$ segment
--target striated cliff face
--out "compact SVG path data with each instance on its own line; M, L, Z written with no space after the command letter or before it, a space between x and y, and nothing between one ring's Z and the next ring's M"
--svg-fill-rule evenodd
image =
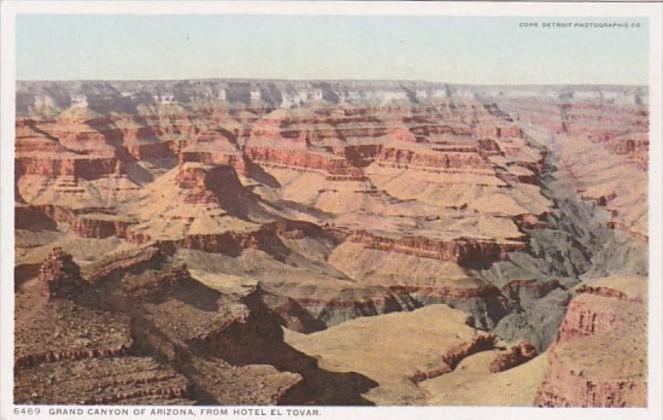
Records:
M549 148L555 155L560 170L570 177L570 182L583 199L594 201L611 215L607 225L611 228L626 232L636 240L646 242L647 213L645 200L649 142L648 133L649 118L648 109L642 99L647 94L637 89L629 94L604 93L604 97L597 93L577 98L572 95L549 96L544 98L508 99L501 100L500 105L527 126L528 130L537 131L541 136L548 137Z
M525 249L527 244L515 242L501 244L490 241L483 241L470 238L459 238L447 241L437 241L422 237L404 237L395 239L380 237L365 231L359 231L353 233L348 239L349 241L362 244L366 248L436 259L457 262L460 266L473 267L486 267L498 260L503 258L510 252Z
M18 83L15 152L17 288L21 323L18 358L22 381L15 394L20 401L246 404L315 404L422 403L445 399L425 394L428 387L443 389L444 377L462 377L465 360L482 359L483 379L503 381L545 357L551 365L536 401L541 405L633 405L644 388L619 374L600 376L601 362L577 351L621 326L620 305L639 305L639 301L620 289L589 283L592 279L616 276L647 276L646 168L648 151L646 92L637 87L478 87L416 82L202 80L198 81L149 81ZM381 357L366 349L348 351L356 361L333 351L331 338L323 349L299 334L325 338L367 317L372 319L358 337L386 330L382 320L394 319L411 329L412 337L440 334L440 343L420 342L429 354L379 362L385 373L365 364ZM86 365L105 373L95 379L81 374L60 398L42 381L34 398L26 386L44 374L60 385L65 371ZM455 320L436 324L442 331L427 330L420 317L430 307ZM49 326L71 322L82 328L81 337L50 334ZM137 373L123 385L111 385L124 359ZM117 393L82 392L84 380L120 389ZM597 372L577 380L575 364L595 363ZM96 331L105 316L118 334ZM644 326L644 319L632 318L633 326Z
M645 279L634 277L629 278L608 278L591 281L589 285L578 288L570 304L555 341L548 350L548 365L545 379L537 394L536 404L540 406L623 407L645 406L647 385L646 378L646 303L642 301L646 288Z
M83 280L77 264L68 255L57 249L45 260L37 283L26 285L17 296L15 400L22 403L55 404L217 404L240 403L249 404L366 402L359 394L374 385L359 374L336 374L320 368L314 359L296 351L284 342L280 323L288 319L304 321L291 303L288 311L283 307L281 298L258 287L244 291L240 296L219 293L194 279L186 267L168 257L168 246L160 245L165 249L150 247L108 255L103 260L84 270L87 281ZM41 289L44 279L59 278L59 284L65 284L61 274L63 265L71 278L88 285L62 299L60 295L47 298L31 292ZM342 390L342 395L327 395L329 387Z

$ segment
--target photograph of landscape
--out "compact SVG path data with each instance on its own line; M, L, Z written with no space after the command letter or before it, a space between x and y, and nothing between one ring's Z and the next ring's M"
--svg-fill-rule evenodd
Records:
M38 15L16 17L15 212L14 403L60 405L243 405L613 407L647 407L649 66L647 18L610 18L615 27L581 26L596 19L562 18L572 26L558 30L529 24L552 20L539 17L179 15Z

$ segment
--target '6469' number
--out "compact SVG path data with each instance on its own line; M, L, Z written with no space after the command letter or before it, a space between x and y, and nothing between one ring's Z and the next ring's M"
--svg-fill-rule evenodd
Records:
M13 411L14 415L36 415L40 414L40 408L36 407L15 407Z

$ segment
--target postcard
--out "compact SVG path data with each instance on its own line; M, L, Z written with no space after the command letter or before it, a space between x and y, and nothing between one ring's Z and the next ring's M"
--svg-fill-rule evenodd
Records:
M662 11L661 4L362 2L6 2L2 6L2 100L0 268L2 272L1 419L251 419L255 418L386 419L450 418L459 419L661 419L662 413L662 315L663 163L661 97Z

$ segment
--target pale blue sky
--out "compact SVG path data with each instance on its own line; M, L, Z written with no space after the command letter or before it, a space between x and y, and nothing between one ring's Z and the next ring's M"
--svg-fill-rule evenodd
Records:
M373 16L300 16L134 15L18 15L17 20L17 74L19 80L238 78L319 79L407 79L479 84L556 84L579 83L612 84L648 84L648 27L646 19L610 19L617 22L639 22L642 28L566 29L522 29L518 23L533 21L543 22L551 19L509 17ZM597 18L556 18L557 21L605 21Z

